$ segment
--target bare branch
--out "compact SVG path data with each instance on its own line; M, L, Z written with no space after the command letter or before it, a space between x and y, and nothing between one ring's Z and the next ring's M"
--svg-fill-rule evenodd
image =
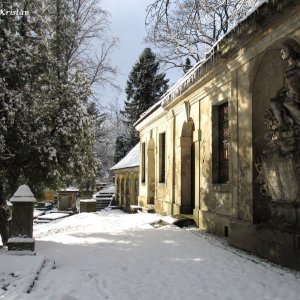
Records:
M216 41L238 22L247 12L251 8L260 1L258 0L175 0L171 1L163 0L156 0L147 7L147 13L145 21L147 32L146 42L158 49L160 53L164 54L157 57L163 61L169 59L168 63L172 66L178 66L183 67L185 58L190 57L196 62L200 60Z
M67 16L61 13L60 18L57 22L60 26L63 31L64 45L61 50L62 50L64 60L67 70L79 69L83 72L87 72L90 85L98 84L102 86L109 85L116 87L114 80L117 69L111 65L110 56L111 53L118 43L118 39L111 37L109 29L110 21L110 14L99 6L98 0L73 0L64 2L64 9L68 12Z

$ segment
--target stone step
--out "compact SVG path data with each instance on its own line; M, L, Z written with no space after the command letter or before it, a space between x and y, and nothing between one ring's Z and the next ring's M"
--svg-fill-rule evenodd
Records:
M143 209L143 207L136 205L130 205L130 212L133 213L137 213L138 211L142 211Z
M109 198L105 197L107 198L96 197L96 209L97 211L108 207L110 205L112 201L112 197Z
M96 201L111 201L112 197L102 197L104 198L100 197L96 197Z
M110 200L103 200L105 201L101 200L102 201L96 201L96 203L97 205L102 204L107 204L107 205L111 202L111 198Z
M95 197L97 198L98 197L111 197L114 195L111 193L105 193L101 194L99 194Z
M142 212L147 213L155 213L155 209L152 207L143 207L142 210Z
M177 219L173 224L181 228L186 227L192 227L196 226L196 223L195 223L193 214L178 214L171 216L176 219Z

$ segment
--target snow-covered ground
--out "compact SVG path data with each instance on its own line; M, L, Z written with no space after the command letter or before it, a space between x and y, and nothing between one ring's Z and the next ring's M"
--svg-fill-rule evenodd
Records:
M82 213L47 224L38 224L33 227L36 240L36 256L20 256L8 255L3 248L0 252L0 299L14 300L30 299L57 300L114 299L118 300L171 299L196 299L211 300L226 299L293 300L300 299L300 273L277 267L241 251L228 247L225 241L193 229L181 229L172 225L168 225L156 228L149 224L164 218L156 214L126 214L116 209L95 214ZM163 219L169 223L170 218Z

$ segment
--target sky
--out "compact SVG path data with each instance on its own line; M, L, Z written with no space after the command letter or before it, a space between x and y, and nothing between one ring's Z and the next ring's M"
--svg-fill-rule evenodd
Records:
M145 48L150 46L144 43L144 39L146 35L145 25L146 7L154 1L152 0L102 0L100 5L111 13L111 29L112 35L118 37L120 41L119 46L114 51L112 55L112 63L119 68L120 73L116 78L116 80L123 92L119 95L114 91L108 88L107 90L101 92L102 97L101 97L106 104L111 102L114 103L117 96L119 99L119 104L122 104L126 98L126 96L124 92L128 76L133 66L137 61L140 55ZM169 83L173 83L180 77L176 71L167 73L167 78L171 78Z
M34 224L34 231L36 256L28 255L22 256L9 254L5 248L0 248L0 299L11 300L102 300L150 300L154 299L171 300L183 299L188 300L202 299L209 300L251 300L255 299L274 300L299 300L300 288L300 273L273 265L263 260L227 245L226 239L218 238L200 231L194 227L180 229L172 224L174 219L156 214L142 213L130 214L117 210L103 211L96 213L82 213L46 224Z

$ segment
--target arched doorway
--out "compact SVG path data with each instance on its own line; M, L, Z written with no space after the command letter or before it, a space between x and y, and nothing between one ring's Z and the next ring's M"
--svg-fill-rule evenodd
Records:
M134 205L138 205L138 201L139 189L139 178L137 177L135 178L134 193Z
M116 187L115 200L116 203L119 203L120 199L120 179L121 178L117 177Z
M151 138L148 144L147 153L147 162L148 160L147 169L148 188L147 203L148 204L154 204L155 194L155 144L153 139Z
M124 208L125 206L127 210L128 208L129 210L131 202L130 199L130 181L129 177L126 181L126 196Z
M122 178L121 183L121 195L120 200L119 202L121 207L124 207L125 197L125 182L124 178Z
M190 118L188 122L184 122L182 130L180 145L181 153L181 200L180 213L188 214L192 214L195 207L195 146L193 142L194 122Z

